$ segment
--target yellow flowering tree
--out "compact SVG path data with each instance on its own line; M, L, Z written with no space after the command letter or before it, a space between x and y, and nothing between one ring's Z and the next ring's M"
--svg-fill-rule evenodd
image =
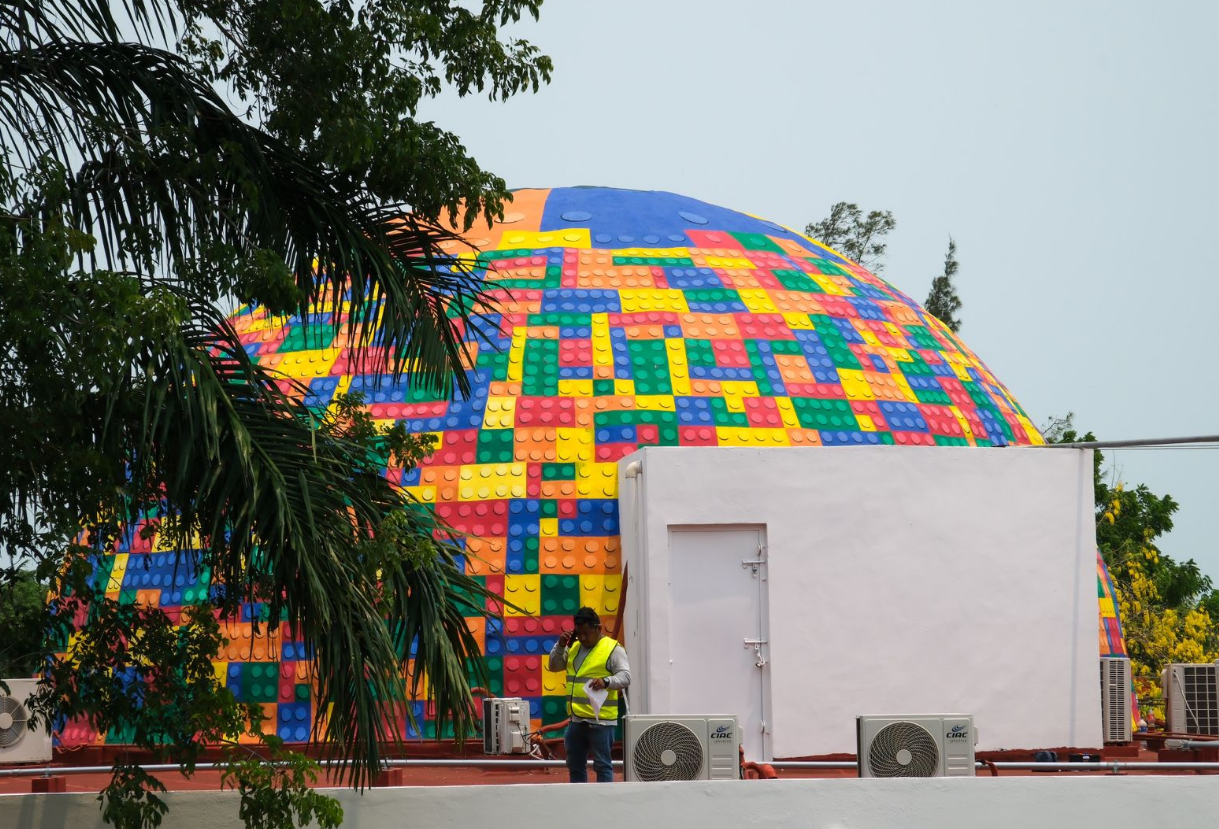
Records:
M1159 698L1159 677L1164 666L1172 662L1210 662L1219 658L1219 597L1209 577L1203 574L1192 559L1179 563L1158 549L1157 540L1173 528L1172 517L1180 507L1171 495L1155 495L1146 485L1126 486L1111 468L1105 468L1103 453L1095 452L1094 479L1098 546L1114 581L1127 648L1141 699ZM1077 434L1069 415L1042 428L1048 442L1065 443L1096 440L1092 434Z

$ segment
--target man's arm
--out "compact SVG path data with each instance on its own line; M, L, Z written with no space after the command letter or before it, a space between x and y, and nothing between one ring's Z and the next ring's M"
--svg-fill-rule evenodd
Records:
M607 688L617 690L625 689L631 684L631 677L629 665L625 649L620 644L611 654L607 660L606 666L611 675L605 681Z
M568 660L568 648L563 645L562 638L557 641L549 654L547 670L554 672L565 671Z

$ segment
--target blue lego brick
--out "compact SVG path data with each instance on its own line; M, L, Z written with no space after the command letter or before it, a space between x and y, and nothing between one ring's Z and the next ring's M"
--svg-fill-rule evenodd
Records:
M726 288L721 278L711 268L684 268L670 267L663 270L670 288L683 290L690 289L715 288Z
M715 424L714 413L707 398L684 396L675 398L675 408L679 425L687 426L692 425L707 425L711 426Z
M908 403L882 401L877 404L891 430L896 431L919 432L929 432L928 426L916 404Z
M621 311L621 301L618 291L609 290L567 289L553 289L544 291L541 306L541 313L617 313Z
M819 433L822 444L829 446L870 445L877 445L881 442L877 432L822 430Z
M597 444L601 444L631 442L632 443L637 441L636 427L633 425L618 425L602 427L595 430L595 439Z

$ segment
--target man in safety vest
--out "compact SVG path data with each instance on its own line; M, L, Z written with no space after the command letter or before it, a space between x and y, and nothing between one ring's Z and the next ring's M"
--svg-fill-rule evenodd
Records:
M631 678L626 652L618 642L602 633L600 619L594 610L583 606L573 616L575 631L564 631L550 653L548 667L552 671L567 671L567 712L571 719L565 735L566 760L570 782L587 782L587 761L591 751L597 782L613 782L611 748L619 711L619 693L630 685ZM606 697L598 709L595 703L599 693L589 694L590 689L595 692L606 691Z

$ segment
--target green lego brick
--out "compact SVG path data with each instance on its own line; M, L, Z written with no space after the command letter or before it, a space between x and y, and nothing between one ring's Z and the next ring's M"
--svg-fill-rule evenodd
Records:
M275 702L278 697L279 673L279 663L244 663L241 667L241 682L242 700L249 702Z
M768 251L779 254L785 253L771 238L762 234L744 233L732 233L731 235L738 241L745 250L761 250Z
M557 500L553 499L542 499L540 502L540 517L545 518L557 518Z
M708 398L716 426L748 428L749 424L747 415L742 412L729 411L723 398Z
M576 473L576 463L551 462L547 462L542 464L542 476L543 480L574 480Z
M579 577L548 574L541 577L541 606L543 615L572 615L579 608L580 590Z
M522 394L526 396L535 396L552 397L558 395L558 371L559 343L555 340L539 340L527 340L524 359L522 389Z
M691 366L714 367L716 363L713 347L710 340L704 339L686 339L685 346L687 360Z
M814 257L807 257L807 261L817 269L821 274L828 275L848 275L848 272L838 265L826 259Z
M318 324L312 325L294 324L288 328L284 339L277 348L277 352L282 353L309 350L316 350L330 347L335 339L335 331L331 326Z
M594 396L614 396L616 393L614 380L608 379L595 379L593 382L593 392Z
M808 275L798 270L772 270L773 276L788 290L809 293L824 293L824 289Z
M498 463L511 463L514 458L514 429L479 429L477 452L477 463L481 464Z
M802 428L824 430L828 429L856 431L860 428L848 401L835 399L823 399L791 398L792 405Z

